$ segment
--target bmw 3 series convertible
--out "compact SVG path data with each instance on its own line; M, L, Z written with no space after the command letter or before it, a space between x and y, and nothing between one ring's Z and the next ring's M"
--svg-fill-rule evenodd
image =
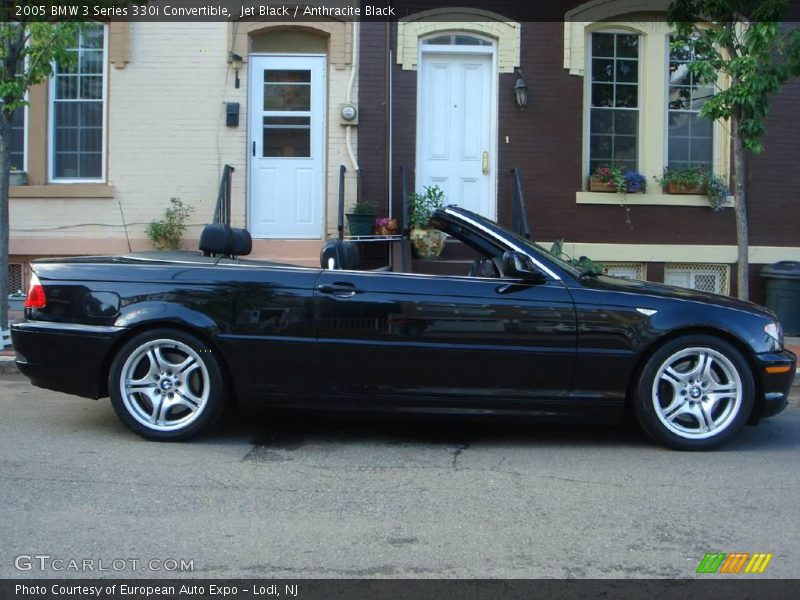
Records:
M11 327L18 368L37 386L91 398L110 397L115 412L130 429L151 440L184 440L211 428L225 407L281 407L412 413L529 417L550 421L615 422L632 413L644 431L657 442L681 450L712 449L732 439L743 428L784 410L795 373L796 356L784 348L781 326L773 313L754 304L713 294L591 273L557 258L530 241L462 208L449 206L434 213L434 226L475 251L475 262L459 276L363 270L351 243L334 240L324 244L319 269L245 259L252 246L248 232L219 224L208 225L201 234L200 251L34 260L24 319Z

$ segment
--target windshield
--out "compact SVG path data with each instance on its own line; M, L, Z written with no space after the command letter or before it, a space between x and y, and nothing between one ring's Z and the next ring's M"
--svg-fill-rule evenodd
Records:
M539 259L546 264L551 263L570 274L576 277L580 276L580 269L560 258L553 255L540 245L513 232L498 225L497 223L475 213L463 209L457 208L454 212L466 217L475 222L482 227L510 241L521 250L529 254L534 258Z

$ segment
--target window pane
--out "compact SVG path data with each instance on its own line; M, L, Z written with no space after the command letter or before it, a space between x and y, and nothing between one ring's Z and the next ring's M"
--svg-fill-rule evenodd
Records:
M75 178L79 177L78 170L78 155L74 153L64 153L56 152L55 159L55 176L58 178Z
M81 82L80 87L80 97L84 99L101 99L103 94L102 93L103 80L102 76L83 76L79 78Z
M632 34L615 34L616 38L616 56L619 57L638 58L638 35Z
M93 50L89 51L81 51L80 68L80 72L83 74L102 74L103 66L103 54L101 50Z
M613 132L613 111L602 110L596 109L592 109L591 114L591 126L590 133L604 133L609 134Z
M310 85L302 84L265 84L264 97L264 111L277 110L303 111L310 110L310 99L311 89Z
M638 82L638 62L633 60L618 60L616 66L616 81L621 82L629 82L634 83Z
M616 101L615 103L616 107L635 108L638 106L638 86L632 85L616 85Z
M614 111L614 131L616 134L629 135L635 136L637 133L637 113L632 111Z
M614 57L614 34L602 33L594 33L592 36L592 57Z
M614 88L613 84L592 84L592 106L601 107L612 107L614 102Z
M265 83L310 83L311 79L311 70L265 70L264 75L264 79Z
M594 59L592 62L592 81L613 82L614 78L614 61L606 59Z
M263 157L310 157L310 117L263 117Z
M73 99L78 97L78 86L79 78L74 76L56 76L56 98L61 99Z

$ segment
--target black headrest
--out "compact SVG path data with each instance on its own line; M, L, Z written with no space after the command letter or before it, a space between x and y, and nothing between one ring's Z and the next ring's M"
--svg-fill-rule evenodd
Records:
M206 255L241 256L248 255L252 250L252 239L249 233L246 229L232 228L228 225L219 223L214 223L205 226L201 233L199 245L200 250Z
M251 253L252 249L252 239L250 234L246 229L240 228L231 228L231 244L229 245L227 254L234 256L245 256Z
M352 242L333 239L325 242L322 247L320 255L320 261L322 269L345 270L356 270L359 268L360 260L357 246Z

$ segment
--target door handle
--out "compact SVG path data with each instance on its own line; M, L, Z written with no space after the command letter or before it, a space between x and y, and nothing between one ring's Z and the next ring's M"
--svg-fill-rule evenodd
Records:
M254 140L252 143L252 156L255 157L256 155L256 143Z
M334 283L330 284L321 284L317 286L317 291L323 294L333 295L334 297L346 298L354 296L358 291L355 286L349 283Z
M488 175L489 173L489 155L488 151L484 151L482 154L482 171L483 175Z

